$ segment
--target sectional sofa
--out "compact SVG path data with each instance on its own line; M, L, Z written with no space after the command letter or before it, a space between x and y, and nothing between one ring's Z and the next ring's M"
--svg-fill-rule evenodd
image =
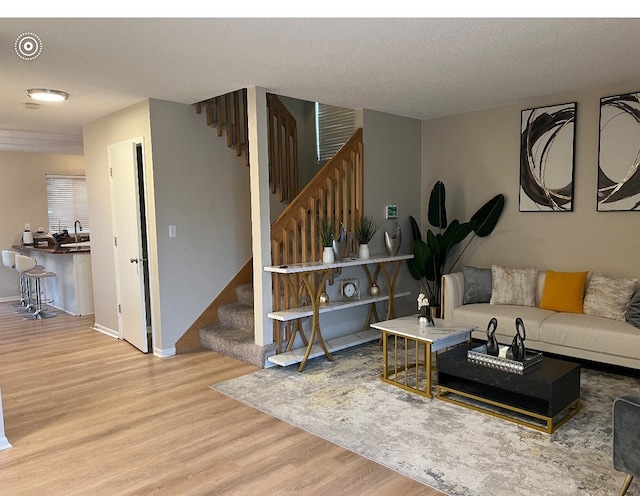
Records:
M495 317L499 323L495 335L500 344L510 344L515 334L515 318L522 317L526 331L525 348L533 350L631 368L640 369L640 292L637 279L622 279L588 272L568 273L530 269L513 269L497 266L485 269L464 267L462 272L443 275L441 310L444 319L476 326L473 337L486 340L486 332L490 319Z

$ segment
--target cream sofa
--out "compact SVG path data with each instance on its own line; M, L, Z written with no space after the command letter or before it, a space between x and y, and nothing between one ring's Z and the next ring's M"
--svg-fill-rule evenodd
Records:
M486 332L489 321L493 316L499 321L495 336L501 344L510 344L515 334L515 320L518 316L523 319L526 331L525 347L529 349L636 369L640 369L640 330L628 322L590 315L559 312L538 308L543 293L546 272L538 272L536 306L498 305L487 303L463 304L464 286L464 279L462 271L444 275L442 289L442 315L444 319L476 326L473 337L486 341Z

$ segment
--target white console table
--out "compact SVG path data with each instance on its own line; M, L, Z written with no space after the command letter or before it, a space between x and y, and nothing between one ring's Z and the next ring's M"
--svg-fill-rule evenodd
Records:
M322 335L319 316L324 313L331 312L363 305L370 305L363 332L368 332L372 321L379 321L375 303L382 301L389 301L386 320L395 318L394 299L400 296L407 296L410 292L396 293L395 287L402 262L414 256L410 254L393 256L375 255L366 259L350 258L334 263L315 262L264 267L267 272L286 275L285 280L291 291L294 308L269 313L268 317L282 322L299 320L284 352L267 358L273 363L284 366L294 363L300 363L298 370L302 372L308 359L324 354L330 361L334 361L331 352L371 340L370 336L357 333L355 339L336 338L334 346L327 346ZM377 281L380 274L384 277L387 293L383 295L370 296L365 288L359 299L322 303L320 297L329 279L337 269L361 266L367 278L368 288ZM308 340L303 330L300 319L312 316L311 333ZM292 350L293 343L298 332L305 346L303 353ZM305 292L310 298L310 306L301 306L301 297ZM388 265L394 266L392 273L387 270ZM372 276L369 266L376 266Z

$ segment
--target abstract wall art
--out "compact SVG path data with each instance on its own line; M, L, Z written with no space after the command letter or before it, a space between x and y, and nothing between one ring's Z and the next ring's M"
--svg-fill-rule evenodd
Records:
M521 212L564 212L573 210L575 131L576 102L523 110L521 114L520 171L519 208Z
M640 93L631 93L600 98L600 126L597 201L597 211L623 211L640 210Z

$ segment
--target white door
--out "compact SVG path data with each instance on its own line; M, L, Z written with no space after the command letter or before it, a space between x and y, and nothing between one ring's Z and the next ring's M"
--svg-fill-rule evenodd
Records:
M138 175L138 166L136 156L136 145L141 142L141 138L108 146L113 230L114 236L114 250L120 338L125 340L144 352L148 352L147 323L144 275L144 265L146 261L143 256L142 232Z

